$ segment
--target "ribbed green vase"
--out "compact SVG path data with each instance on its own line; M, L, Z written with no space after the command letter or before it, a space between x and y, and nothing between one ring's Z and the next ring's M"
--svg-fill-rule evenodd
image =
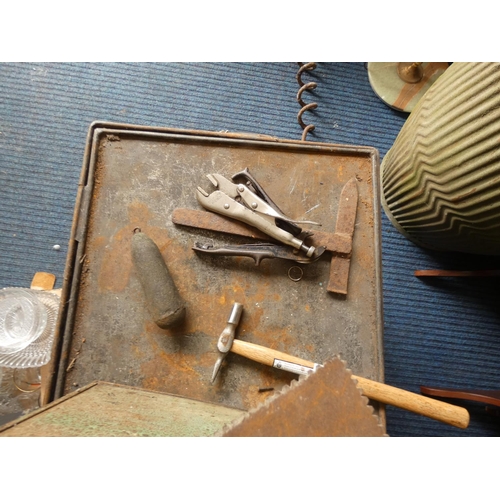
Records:
M431 87L416 106L399 133L392 147L384 157L381 167L382 204L387 215L398 230L417 245L433 249L487 255L500 255L500 63L453 63Z

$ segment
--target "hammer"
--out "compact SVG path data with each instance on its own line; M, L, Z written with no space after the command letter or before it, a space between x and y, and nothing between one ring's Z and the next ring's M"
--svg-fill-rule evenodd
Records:
M464 408L453 405L355 375L351 375L364 395L368 398L385 404L389 404L463 429L467 428L470 420L468 411ZM243 312L243 304L235 303L232 308L227 324L219 338L217 344L219 355L215 365L212 377L212 384L220 370L223 361L228 352L232 352L262 364L297 374L304 374L315 372L322 365L277 351L266 347L235 339L235 333Z

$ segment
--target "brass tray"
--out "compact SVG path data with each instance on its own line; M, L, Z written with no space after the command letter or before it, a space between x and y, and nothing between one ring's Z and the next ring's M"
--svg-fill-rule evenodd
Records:
M285 140L266 136L146 127L114 123L94 123L90 126L76 205L62 295L62 310L57 329L58 342L53 355L52 400L98 380L183 396L245 410L253 408L274 392L262 388L278 390L298 376L252 362L229 352L215 384L209 383L217 356L216 344L234 302L242 302L245 310L236 337L322 364L338 354L355 374L383 382L381 263L378 172L380 159L375 148ZM178 207L202 210L195 197L196 186L207 186L206 174L217 173L229 177L247 167L286 215L299 218L309 209L308 217L322 224L321 231L334 232L340 191L349 179L357 177L359 198L347 297L337 296L326 291L330 262L329 255L303 267L303 278L295 283L287 276L292 262L266 259L257 268L252 259L198 255L191 249L196 241L219 243L249 242L243 238L172 224L171 213ZM130 240L137 226L157 243L187 306L187 319L181 327L163 331L151 321L140 284L131 263Z

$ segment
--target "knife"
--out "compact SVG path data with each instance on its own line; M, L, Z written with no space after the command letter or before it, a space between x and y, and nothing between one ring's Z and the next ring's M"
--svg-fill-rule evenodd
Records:
M357 182L355 178L351 178L344 186L341 193L338 207L335 233L339 239L342 239L349 243L352 249L352 243L357 212L358 194ZM347 258L334 254L331 259L330 276L327 288L328 292L338 293L343 295L347 294L348 277L350 269L351 257Z

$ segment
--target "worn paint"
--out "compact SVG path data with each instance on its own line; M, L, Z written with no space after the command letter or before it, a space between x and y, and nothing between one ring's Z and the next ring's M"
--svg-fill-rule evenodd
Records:
M111 384L100 383L84 389L72 396L42 409L31 416L19 419L6 428L0 435L5 436L97 437L195 437L212 436L225 426L245 414L239 410L189 399Z

